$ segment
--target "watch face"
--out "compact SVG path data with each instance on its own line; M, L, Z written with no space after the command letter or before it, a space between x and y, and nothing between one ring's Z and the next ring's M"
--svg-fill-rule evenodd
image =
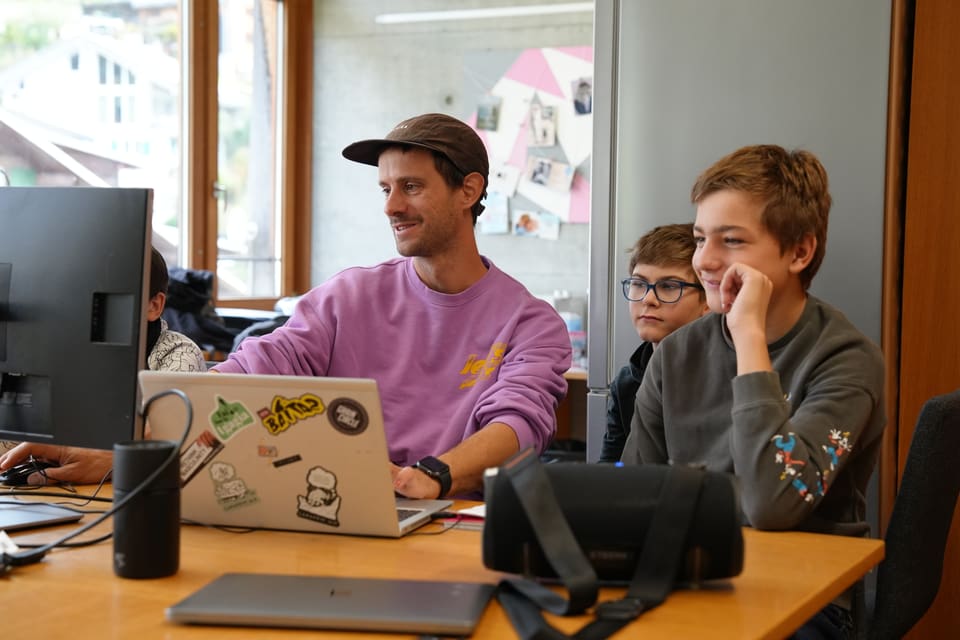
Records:
M449 468L448 465L436 458L432 457L425 457L418 462L417 466L428 472L432 475L438 475L447 472Z
M440 486L438 497L443 498L451 487L452 481L449 466L440 460L431 456L427 456L418 461L415 466L428 476L438 482Z

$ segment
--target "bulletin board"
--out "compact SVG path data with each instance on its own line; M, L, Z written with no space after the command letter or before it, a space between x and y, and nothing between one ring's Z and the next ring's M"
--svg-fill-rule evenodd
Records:
M478 219L478 233L523 235L556 240L562 224L588 224L590 216L590 155L592 148L593 50L588 46L527 49L520 52L499 78L489 80L469 121L486 145L490 160L490 177L484 215Z

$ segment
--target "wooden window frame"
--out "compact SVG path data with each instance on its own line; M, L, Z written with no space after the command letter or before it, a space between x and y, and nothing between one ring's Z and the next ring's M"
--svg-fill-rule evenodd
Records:
M284 41L286 45L284 94L281 99L282 119L282 183L276 186L281 200L281 297L302 294L310 287L313 73L313 0L255 0L261 2L282 1ZM217 202L214 189L217 178L218 105L217 100L218 61L219 2L184 0L187 23L184 39L189 62L184 83L187 88L187 140L186 166L187 246L184 260L190 268L207 270L217 273ZM216 292L215 306L273 309L277 298L239 298L220 300Z

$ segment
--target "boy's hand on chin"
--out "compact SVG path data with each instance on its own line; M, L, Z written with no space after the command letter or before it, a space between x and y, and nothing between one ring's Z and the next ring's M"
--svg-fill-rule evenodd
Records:
M773 283L764 273L741 263L732 263L721 280L719 292L723 311L726 315L727 326L735 343L739 337L755 333L765 337L766 318L768 306L773 290Z

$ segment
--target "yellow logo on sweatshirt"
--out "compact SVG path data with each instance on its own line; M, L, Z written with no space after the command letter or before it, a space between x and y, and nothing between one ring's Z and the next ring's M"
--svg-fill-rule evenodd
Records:
M507 347L507 343L494 343L491 347L485 359L480 359L477 354L471 354L460 372L461 376L469 376L459 384L461 389L472 387L479 379L489 377L495 373L501 362Z

